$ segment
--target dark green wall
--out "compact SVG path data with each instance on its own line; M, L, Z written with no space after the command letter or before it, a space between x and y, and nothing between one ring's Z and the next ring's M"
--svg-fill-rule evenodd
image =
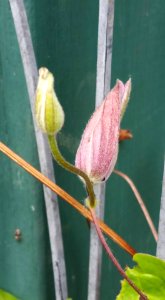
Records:
M132 129L134 139L121 144L117 168L131 176L141 193L156 225L158 224L164 154L165 123L164 119L165 107L165 44L164 40L165 32L165 1L154 1L116 0L112 69L112 85L118 77L125 82L131 75L133 86L130 103L121 127ZM98 9L99 5L98 1L44 0L25 0L38 66L46 66L55 74L56 82L56 90L66 114L65 126L59 136L59 144L63 153L70 161L74 162L75 153L84 127L94 108L95 94L97 47ZM35 180L1 154L0 155L0 264L1 269L0 278L0 287L12 292L23 300L54 300L53 293L53 283L50 253L44 203L41 185ZM6 0L2 0L0 6L0 139L39 169L33 126L23 70L9 5ZM155 243L141 212L130 189L124 181L116 175L112 175L107 184L105 221L139 251L155 254ZM69 295L75 300L86 300L87 295L89 230L85 220L68 205L59 200L63 231L69 289ZM119 288L120 277L104 255L101 291L101 300L114 300ZM55 172L57 183L83 203L85 192L79 180L61 169L55 163ZM123 266L131 262L130 257L117 247L113 242L109 242ZM14 241L14 232L16 228L21 228L23 237L22 242Z

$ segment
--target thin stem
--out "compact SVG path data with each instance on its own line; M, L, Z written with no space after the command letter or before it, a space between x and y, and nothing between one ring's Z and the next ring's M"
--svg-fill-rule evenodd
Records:
M103 234L99 226L98 222L94 209L89 207L93 221L94 224L99 238L101 243L109 257L112 262L116 267L119 272L122 276L135 291L139 294L141 298L139 299L143 300L147 300L148 299L146 295L144 295L141 291L129 278L119 263L116 258L113 254L105 239Z
M89 196L90 202L91 207L95 207L96 202L95 200L95 196L92 183L91 182L88 176L81 170L77 168L73 165L67 161L65 159L60 152L58 147L56 138L53 137L55 136L48 135L48 139L52 154L54 158L57 162L60 165L64 168L73 173L83 178L86 184L87 191Z
M113 171L113 172L123 178L128 183L134 194L142 210L146 220L150 228L154 238L157 243L158 240L158 234L152 220L148 211L140 194L132 180L124 173L120 171L116 170Z
M4 154L30 174L46 186L49 187L52 191L58 195L63 199L70 205L79 212L82 216L86 218L91 222L93 221L90 213L88 209L86 208L81 204L74 198L69 194L53 182L47 177L40 172L13 151L11 149L1 142L0 143L0 152L4 153ZM100 220L98 220L99 225L103 232L105 233L116 243L128 253L132 256L136 253L135 249L134 249L124 240L115 232L104 223Z

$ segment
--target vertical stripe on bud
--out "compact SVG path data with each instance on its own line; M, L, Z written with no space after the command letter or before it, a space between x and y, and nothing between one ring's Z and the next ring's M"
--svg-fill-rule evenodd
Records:
M131 90L132 85L131 81L131 77L126 83L125 86L122 81L118 80L118 82L120 86L120 90L121 104L121 121L123 117L127 107L129 101Z

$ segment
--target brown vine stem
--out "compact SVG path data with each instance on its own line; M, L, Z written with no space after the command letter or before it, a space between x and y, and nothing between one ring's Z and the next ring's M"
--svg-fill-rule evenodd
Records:
M32 166L23 159L4 144L0 141L0 151L2 152L12 160L37 179L42 183L48 187L78 211L79 213L90 221L93 222L93 220L91 214L87 208L86 208L81 204L74 198L57 185ZM108 236L116 243L128 253L132 256L136 253L135 249L133 248L123 239L103 222L100 220L98 220L99 225L102 231Z
M120 171L116 170L113 171L113 172L121 177L128 183L134 194L139 204L147 222L149 226L154 238L157 243L158 239L158 234L152 220L148 211L140 194L132 180L131 180L129 176L128 176L124 173Z
M95 213L94 209L89 207L93 221L96 230L100 241L105 250L108 255L108 256L119 272L122 276L128 283L139 295L141 300L146 300L148 299L146 295L144 295L142 291L132 282L123 269L119 263L116 258L113 254L108 244L107 243L101 230Z

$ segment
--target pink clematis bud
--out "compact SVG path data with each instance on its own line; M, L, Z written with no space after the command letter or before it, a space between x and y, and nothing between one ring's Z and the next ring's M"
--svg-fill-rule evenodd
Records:
M104 100L91 117L85 129L78 149L76 154L75 165L87 174L92 182L95 183L108 179L113 170L117 160L118 152L120 121L122 115L128 101L129 96L131 88L131 80L127 81L125 85L118 79L115 87L109 92Z

